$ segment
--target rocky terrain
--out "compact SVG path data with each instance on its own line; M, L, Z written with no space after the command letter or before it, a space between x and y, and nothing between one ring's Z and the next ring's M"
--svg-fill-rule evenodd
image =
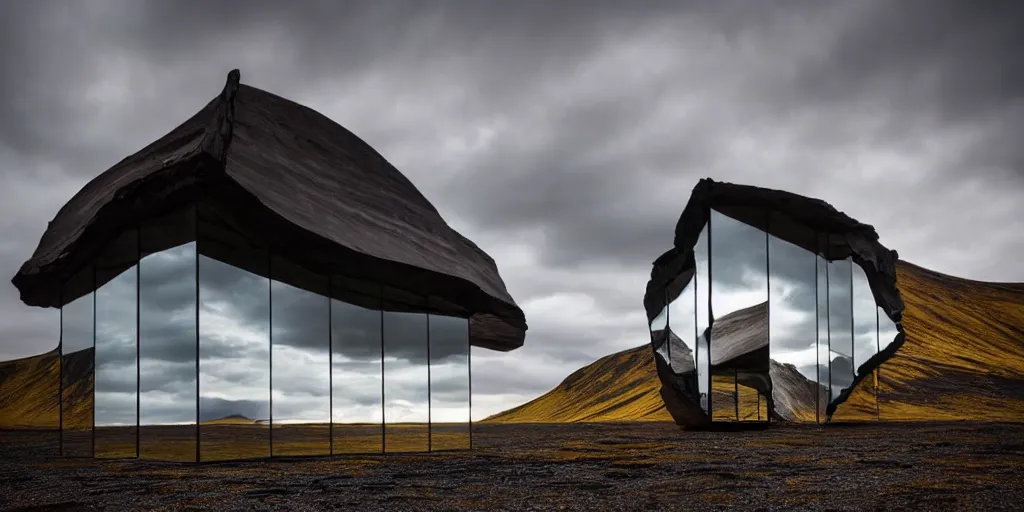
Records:
M1016 510L1024 500L1024 424L934 423L817 426L794 425L753 432L682 432L673 424L634 422L614 424L577 423L548 425L508 424L477 425L474 433L475 451L411 456L375 456L274 459L261 461L199 464L61 459L55 456L56 437L54 433L23 431L0 433L0 510L183 510L209 508L220 510L330 510L703 510L729 507L744 510Z

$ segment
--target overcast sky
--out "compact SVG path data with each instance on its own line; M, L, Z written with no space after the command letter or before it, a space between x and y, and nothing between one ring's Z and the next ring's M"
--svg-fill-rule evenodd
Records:
M524 348L504 355L474 349L474 417L496 412L542 393L580 366L606 354L648 342L641 300L651 261L672 245L672 230L693 186L701 177L784 189L825 200L878 230L883 242L909 261L950 274L982 280L1024 281L1024 146L1019 141L1024 129L1024 14L1016 1L673 2L300 2L112 1L72 2L0 0L0 271L8 280L32 251L55 211L91 178L181 123L221 91L227 71L240 67L243 82L313 107L361 136L407 175L452 225L494 257L510 292L525 311L530 328ZM57 345L57 312L21 306L15 288L0 285L0 359L32 355Z

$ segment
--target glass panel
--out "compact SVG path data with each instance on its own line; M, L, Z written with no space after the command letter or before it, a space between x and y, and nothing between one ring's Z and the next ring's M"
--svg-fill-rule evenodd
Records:
M766 421L767 417L761 417L760 402L760 393L755 389L741 383L738 387L739 417L739 421Z
M711 217L710 249L712 334L710 359L713 375L724 375L733 380L737 374L741 374L744 385L767 390L769 367L767 233L761 229L754 227L712 210ZM735 396L729 403L719 404L712 397L713 417L718 418L731 413L734 419L740 417ZM733 411L725 412L719 410L731 407Z
M667 338L664 346L672 371L677 375L676 387L693 403L700 403L701 398L697 380L695 361L696 350L695 283L692 272L680 274L668 287L668 296L672 302L669 304Z
M672 368L676 374L682 375L691 374L693 383L694 399L698 398L696 389L695 368L696 333L695 300L695 284L692 278L677 297L675 297L669 305L669 327L671 332L668 350Z
M288 275L307 290L276 281L272 281L273 357L273 455L317 455L330 454L331 444L330 307L328 279L305 271L276 256L272 264L273 277Z
M899 332L895 324L881 307L877 307L877 311L879 351L885 350L894 341ZM882 391L887 388L883 385L886 381L886 365L884 364L877 369L876 376L876 383L878 407L878 416L881 421L886 409L886 394Z
M385 311L383 315L384 373L384 387L385 448L385 452L425 452L429 450L428 428L429 416L429 382L428 365L427 318L425 314Z
M817 310L815 253L774 236L769 236L769 258L770 288L769 292L771 373L775 412L780 418L789 421L816 422L818 405L817 344ZM812 248L815 235L808 233Z
M140 429L139 457L145 459L197 461L197 439L196 424L198 412L197 393L197 321L196 242L190 242L167 249L168 239L193 238L195 224L194 207L186 212L143 227L140 233L142 256L139 266L139 309ZM170 237L169 232L186 233L180 237Z
M829 312L827 270L827 262L820 254L816 259L816 271L817 283L816 287L817 307L817 313L818 351L816 360L818 367L818 404L816 415L819 423L824 421L830 394L830 379L829 324ZM820 247L824 250L824 236Z
M877 312L878 332L877 336L878 340L878 351L885 350L895 339L899 332L895 324L881 307L876 307Z
M266 457L270 455L269 417L270 369L270 339L269 280L264 277L201 254L199 258L199 353L200 457L205 461ZM264 262L259 271L266 273L266 253L252 248L252 261ZM208 241L202 239L200 252Z
M728 373L716 373L712 375L712 387L713 391L712 402L712 421L736 421L738 417L737 386L735 375L729 369Z
M862 366L877 352L877 338L876 307L866 275L860 265L852 264L853 325L854 329L853 360L855 371L860 372ZM867 376L860 381L844 403L838 406L832 421L877 421L877 404L874 377L873 372L868 372Z
M853 335L852 270L852 260L846 259L828 262L829 335L831 390L831 399L835 400L841 392L852 384L854 377L853 354Z
M61 312L61 343L62 351L61 362L62 398L61 409L62 431L62 455L73 457L93 457L94 392L94 293L89 293L64 305ZM94 278L91 264L73 278L76 282L82 280L92 283Z
M430 315L429 320L430 364L430 447L431 451L466 449L470 449L469 370L469 344L468 319L436 315Z
M668 345L664 341L668 324L668 307L663 307L661 311L651 322L650 327L652 342L656 347L655 352L660 355L662 359L666 364L669 362Z
M356 453L382 453L384 448L383 441L383 413L382 340L381 336L382 314L380 310L362 307L338 300L331 299L332 386L333 450L335 454ZM338 293L341 287L335 286L331 292ZM379 304L379 300L374 298L367 302Z
M708 225L704 225L694 249L696 272L694 283L695 288L696 338L696 355L697 379L701 408L710 414L709 388L710 378L710 353L707 341L707 331L710 326L709 314L710 296L710 262L708 252Z
M137 410L137 266L133 265L125 271L121 269L113 258L101 257L97 265L97 283L104 283L96 291L96 391L95 404L96 426L96 457L115 458L136 458ZM132 248L131 252L137 253L137 232L133 230L125 237Z
M878 345L877 307L866 274L860 266L855 263L852 267L853 275L853 286L852 290L853 298L854 339L853 356L855 367L858 371L867 361L877 353Z

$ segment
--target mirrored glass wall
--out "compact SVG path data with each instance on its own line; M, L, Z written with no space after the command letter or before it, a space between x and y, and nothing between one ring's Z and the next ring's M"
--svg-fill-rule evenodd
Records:
M461 450L470 448L470 382L469 355L470 345L468 320L463 318L435 315L429 315L430 402L429 406L430 420L430 447L432 451L449 450Z
M61 443L64 456L131 458L188 462L287 456L396 453L470 449L471 439L470 332L467 318L406 312L417 304L389 304L385 313L379 286L348 277L313 274L266 250L249 247L241 255L220 242L226 234L190 208L124 232L86 268L67 281L67 289L96 291L71 300L61 308Z
M733 207L725 211L712 210L694 248L694 266L667 283L664 308L651 323L651 335L657 354L671 366L679 389L708 413L713 421L769 421L826 422L830 404L843 402L831 419L838 421L876 420L879 416L877 371L867 369L869 360L894 339L897 331L891 320L878 308L864 270L850 255L843 239L809 229L783 215ZM759 226L738 219L764 219Z
M198 258L199 292L199 427L200 461L208 461L265 457L270 455L270 405L271 375L270 302L271 286L269 280L261 275L267 275L268 257L265 251L252 250L256 257L252 260L258 267L251 272L202 254ZM206 241L201 232L200 247Z
M125 234L97 259L95 267L98 288L95 292L96 308L95 331L95 387L95 456L105 458L133 458L137 456L138 390L137 341L138 247L138 230L131 230Z
M428 319L426 314L399 312L383 312L384 373L384 411L385 431L384 444L386 452L393 453L429 451L430 394Z
M197 423L199 415L198 386L199 363L198 328L197 244L194 240L196 231L195 208L184 211L139 228L140 243L138 311L139 423L138 457L146 459L176 461L196 461L198 457L198 438Z
M95 296L93 292L69 301L61 310L61 402L60 406L61 436L61 452L64 456L77 457L93 457L94 397L94 354ZM91 264L72 279L92 283L95 278ZM77 286L67 286L73 289L82 289Z

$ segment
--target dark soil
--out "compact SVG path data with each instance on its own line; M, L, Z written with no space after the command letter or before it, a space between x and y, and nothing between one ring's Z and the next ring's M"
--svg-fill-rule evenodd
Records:
M690 510L733 508L744 510L1020 510L1024 505L1024 425L975 423L790 426L747 432L680 432L673 424L474 425L474 451L420 455L348 456L194 464L58 458L56 433L0 431L0 510L137 509L300 510Z

